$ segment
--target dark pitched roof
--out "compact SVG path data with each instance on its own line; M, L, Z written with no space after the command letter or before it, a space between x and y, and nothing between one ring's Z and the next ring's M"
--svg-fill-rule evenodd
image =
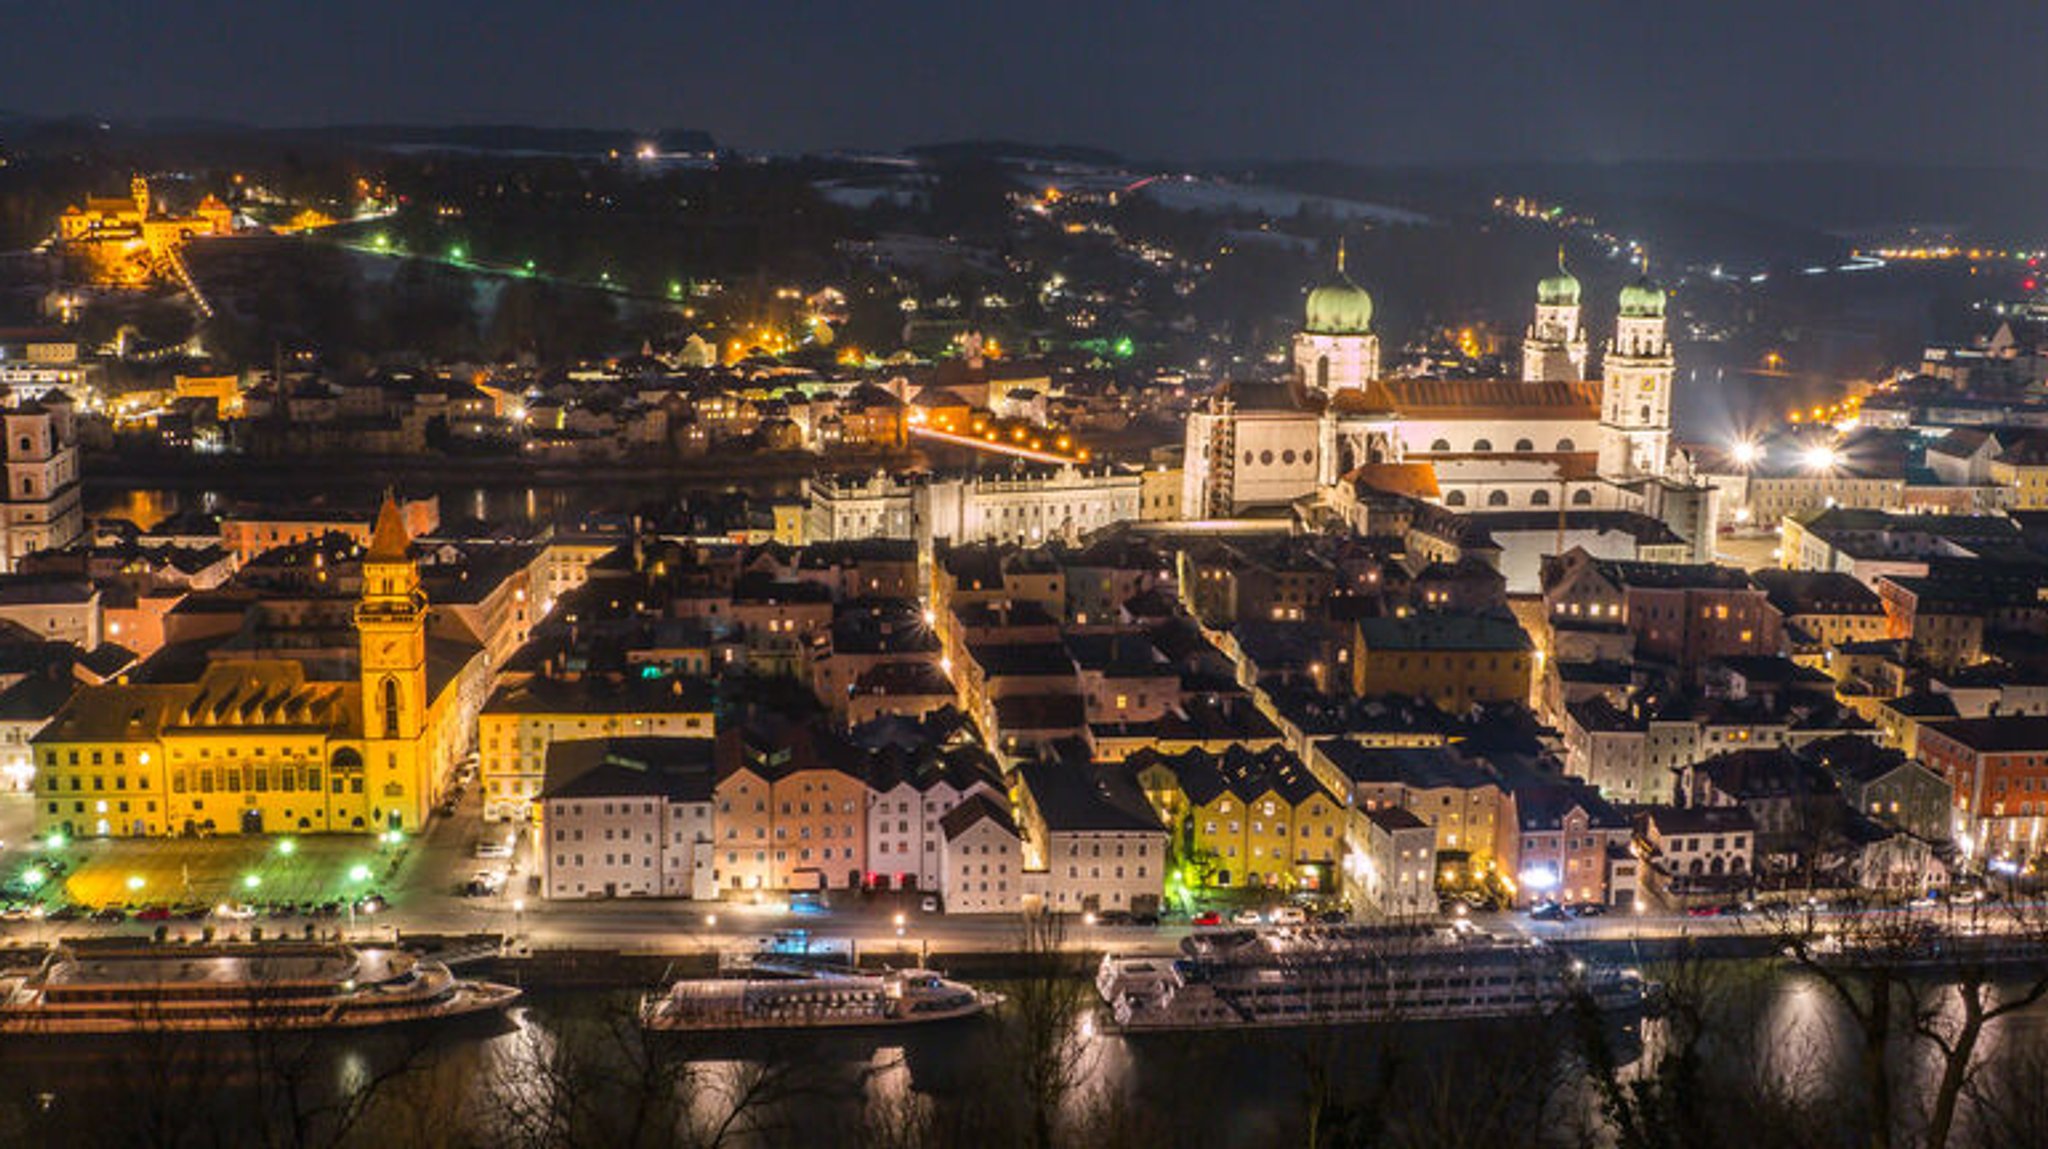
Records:
M625 737L621 738L559 741L549 746L542 799L646 797L675 802L709 802L712 797L716 778L715 743L712 738Z
M1164 827L1135 783L1134 776L1122 767L1104 768L1085 763L1033 760L1019 766L1020 777L1050 832L1164 832Z
M2010 715L1930 722L1927 728L1980 753L2040 750L2048 747L2048 716Z
M1018 832L1007 803L1000 802L984 792L977 792L969 796L940 819L940 828L946 840L952 841L982 821L991 821L1011 837L1016 837Z

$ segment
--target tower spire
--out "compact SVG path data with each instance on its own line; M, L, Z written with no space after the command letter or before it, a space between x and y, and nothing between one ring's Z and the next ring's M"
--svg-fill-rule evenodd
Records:
M1340 235L1336 261L1337 270L1340 276L1344 274L1346 269L1346 239Z

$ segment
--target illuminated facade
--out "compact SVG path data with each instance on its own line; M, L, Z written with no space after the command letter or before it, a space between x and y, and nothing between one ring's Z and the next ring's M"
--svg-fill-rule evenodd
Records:
M181 246L193 237L232 235L233 210L210 194L189 215L177 216L157 213L146 178L138 174L132 179L129 197L92 197L83 205L70 207L58 218L58 238L81 278L99 286L140 287L158 279L170 277Z
M477 647L429 635L428 606L399 512L386 500L364 560L363 592L353 612L358 647L352 660L266 651L186 651L200 662L196 673L179 674L184 658L168 659L162 670L80 690L33 742L37 771L35 796L38 832L95 836L151 836L217 833L412 831L421 826L444 790L453 764L466 748L474 717L462 703L483 663Z

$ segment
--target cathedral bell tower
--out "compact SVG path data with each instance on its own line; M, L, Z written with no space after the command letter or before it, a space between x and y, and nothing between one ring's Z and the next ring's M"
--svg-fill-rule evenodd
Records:
M359 640L367 814L374 826L390 829L418 829L431 799L431 754L425 737L427 708L426 633L427 600L410 549L411 540L396 502L388 494L380 509L362 568L363 592L354 614Z
M1671 430L1672 390L1675 368L1665 317L1666 295L1644 277L1621 289L1616 334L1603 360L1601 474L1613 477L1662 476L1667 468Z
M1523 380L1527 382L1582 381L1586 378L1588 343L1581 319L1581 284L1565 267L1562 247L1558 252L1558 274L1539 280L1534 318L1523 343Z
M1345 268L1345 250L1340 241L1335 279L1312 290L1307 299L1304 329L1293 340L1293 366L1297 380L1310 393L1329 396L1345 390L1363 390L1379 375L1380 357L1379 339L1371 332L1372 296L1349 278Z

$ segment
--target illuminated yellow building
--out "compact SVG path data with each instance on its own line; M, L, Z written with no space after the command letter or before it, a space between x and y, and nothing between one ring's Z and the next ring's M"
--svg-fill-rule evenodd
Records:
M1187 880L1217 886L1243 886L1273 889L1326 888L1342 848L1344 812L1341 804L1292 753L1279 746L1256 752L1233 746L1219 755L1197 748L1173 756L1145 748L1126 759L1147 798L1169 828L1180 867Z
M228 206L210 194L187 216L156 214L146 178L136 174L128 197L91 197L82 205L67 208L58 219L58 238L83 279L102 286L139 287L166 275L180 246L195 236L225 236L233 233L233 212Z
M1513 618L1495 616L1421 613L1403 617L1385 616L1360 620L1356 628L1352 662L1353 691L1362 698L1391 694L1425 698L1447 712L1460 713L1479 702L1529 702L1535 661L1534 644Z
M274 651L169 649L130 679L81 689L33 741L37 771L35 794L38 832L93 836L154 836L170 834L417 830L440 798L455 759L466 749L473 716L460 703L470 679L484 670L476 645L429 635L427 604L400 511L386 499L363 562L363 591L353 616L358 639L354 659L336 659L325 649L293 658L289 640Z
M526 821L544 784L548 750L555 742L643 736L708 737L713 735L713 693L707 680L666 675L658 667L647 666L625 676L586 675L575 678L534 677L499 686L484 706L477 724L485 820L490 821Z

